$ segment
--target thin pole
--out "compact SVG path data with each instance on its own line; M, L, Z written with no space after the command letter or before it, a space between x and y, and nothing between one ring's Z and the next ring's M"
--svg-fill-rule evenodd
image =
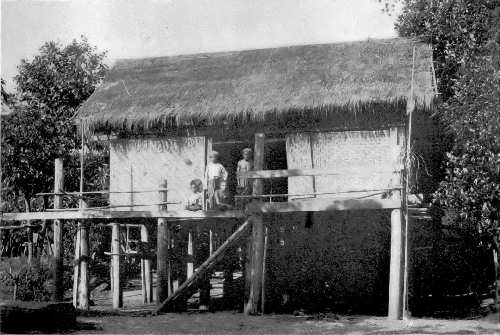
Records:
M262 285L261 306L261 313L264 314L265 312L265 287L266 267L267 250L268 238L268 230L266 226L264 229L264 246L262 262Z
M82 193L84 189L84 142L84 138L83 121L80 121L81 135L81 143L80 162L80 193ZM84 197L80 197L80 202L82 202ZM80 206L81 209L84 206Z
M80 225L78 225L77 228L75 243L74 269L73 280L73 305L76 309L78 306L78 289L79 285L80 265L80 259L81 255L80 250L81 240L80 229Z
M120 279L120 224L116 222L112 222L112 239L111 244L112 258L112 302L113 308L117 309L122 307L123 303L122 293Z
M409 187L411 172L411 165L410 161L411 147L412 121L412 117L415 106L414 95L414 80L416 48L414 45L413 49L412 64L411 80L410 97L408 102L407 100L407 111L409 120L408 129L408 136L406 146L406 158L405 162L406 174L404 205L405 226L404 229L404 254L403 294L403 301L402 305L403 309L403 317L406 317L407 309L408 289L407 285L408 275L407 267L408 259L408 242L409 220L408 203Z

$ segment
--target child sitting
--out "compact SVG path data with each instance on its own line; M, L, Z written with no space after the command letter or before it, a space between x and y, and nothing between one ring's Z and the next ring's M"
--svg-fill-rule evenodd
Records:
M230 204L231 200L228 192L226 186L226 181L221 181L220 183L220 187L219 189L215 191L215 201L218 209L221 210L227 210L232 208L232 205Z
M219 153L213 150L209 155L209 161L206 168L205 172L204 181L204 188L207 192L207 209L213 209L216 207L215 196L215 191L219 189L221 181L226 181L228 176L227 172L223 165L219 163Z
M187 202L185 208L188 210L193 211L197 211L202 209L203 208L202 189L202 181L199 179L194 179L190 181L190 186L192 193L187 200Z

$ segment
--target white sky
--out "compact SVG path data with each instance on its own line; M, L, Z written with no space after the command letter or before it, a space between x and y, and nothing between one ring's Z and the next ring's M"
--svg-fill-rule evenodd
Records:
M374 38L384 38L396 36L394 29L394 16L389 16L381 11L382 7L378 0L1 0L1 76L8 81L8 90L13 88L12 78L17 72L16 68L22 58L32 57L44 42L53 40L65 43L83 34L101 50L108 50L108 62L118 58L132 58L214 51L237 50L288 45L333 42Z

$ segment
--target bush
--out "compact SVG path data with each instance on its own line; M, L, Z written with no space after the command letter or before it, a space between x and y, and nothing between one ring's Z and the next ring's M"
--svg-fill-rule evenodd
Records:
M16 257L0 260L0 298L5 299L29 301L47 301L50 297L50 291L48 283L50 272L50 260L46 258L38 260L33 258L30 266L26 257Z

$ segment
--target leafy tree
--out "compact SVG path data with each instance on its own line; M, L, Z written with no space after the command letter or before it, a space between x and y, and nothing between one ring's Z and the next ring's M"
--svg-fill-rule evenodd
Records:
M435 195L437 204L446 210L448 219L461 230L472 236L477 243L498 249L500 194L500 70L494 65L493 56L476 56L462 68L460 77L454 86L454 95L442 107L442 117L455 137L454 147L448 154L448 159L446 163L446 176Z
M464 242L459 256L468 264L467 271L481 276L470 276L470 285L478 287L478 279L485 276L482 258L477 256L482 247L499 251L499 227L500 163L499 159L500 109L500 0L401 0L403 5L402 12L397 21L396 28L400 35L408 37L416 37L433 45L433 56L441 99L435 104L436 117L446 128L446 133L450 135L451 144L443 160L445 173L434 195L434 204L445 213L443 218Z
M467 59L479 51L498 33L500 24L500 0L402 0L402 12L398 18L395 26L400 36L408 37L416 37L432 44L439 91L445 101L453 95L453 86L461 67L465 65Z
M106 53L97 51L83 36L80 40L75 40L65 46L52 42L45 43L40 49L40 53L30 60L24 59L19 66L19 74L15 77L17 102L15 108L16 112L7 117L3 125L2 142L2 165L6 184L13 188L26 199L26 208L30 208L30 200L36 192L51 191L53 181L53 160L58 157L67 158L79 148L78 136L72 118L80 104L87 99L102 80L107 70L104 60Z

